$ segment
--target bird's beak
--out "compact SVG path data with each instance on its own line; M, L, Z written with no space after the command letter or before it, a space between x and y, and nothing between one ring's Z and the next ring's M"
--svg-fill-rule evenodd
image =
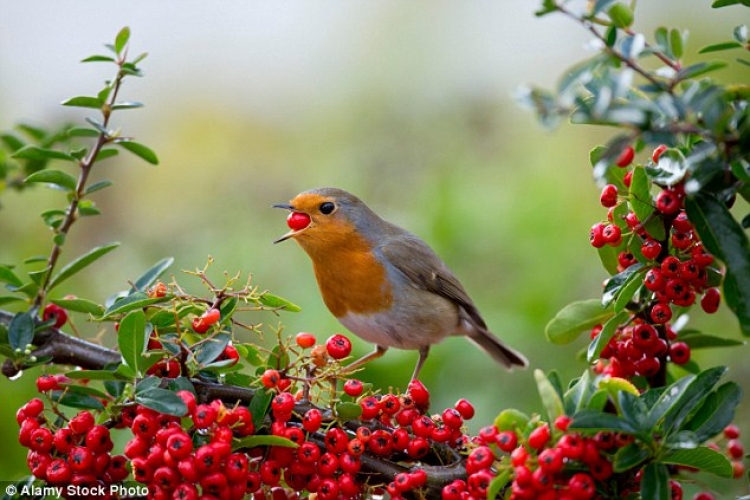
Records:
M305 228L298 230L291 230L277 239L273 241L274 244L282 242L294 236L305 229ZM294 211L294 207L290 204L285 204L276 204L272 205L272 208L278 208L287 210Z

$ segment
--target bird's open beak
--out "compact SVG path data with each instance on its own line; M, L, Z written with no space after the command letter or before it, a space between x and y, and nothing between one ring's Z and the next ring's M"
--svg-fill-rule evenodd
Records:
M275 244L284 241L294 236L302 231L307 227L297 230L291 230L277 239L272 242ZM294 207L289 204L274 204L271 208L278 208L287 210L294 211Z

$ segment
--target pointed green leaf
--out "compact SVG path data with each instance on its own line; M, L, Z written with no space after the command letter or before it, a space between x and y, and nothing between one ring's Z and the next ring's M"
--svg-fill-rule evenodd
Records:
M635 294L643 284L643 277L648 269L640 262L629 267L623 273L633 270L625 278L623 282L618 286L610 289L609 285L614 279L614 277L608 281L604 293L604 297L612 297L614 312L618 313L624 310L628 304L632 301Z
M221 333L203 341L202 341L193 347L194 356L199 365L206 365L216 360L221 354L230 341L231 337L225 333Z
M104 103L96 97L88 96L76 96L66 100L61 103L64 106L77 107L99 109L102 107Z
M124 314L134 310L142 309L151 305L171 300L170 296L162 297L149 298L147 294L143 292L135 292L123 298L118 300L107 309L104 314L99 320L105 320L117 315Z
M131 368L139 373L145 348L147 335L145 313L141 310L130 311L122 320L118 332L118 346L124 362Z
M52 278L49 285L49 290L50 290L105 255L119 246L120 242L115 242L103 246L97 247L82 255L62 268L57 275Z
M277 308L290 312L297 312L302 311L300 307L283 298L267 292L265 292L258 297L258 301L263 305L268 307Z
M87 187L85 191L84 190L84 195L88 195L92 193L100 190L110 186L113 184L111 181L105 180L94 183Z
M104 148L99 151L95 159L95 160L100 162L105 160L119 155L119 150L112 148Z
M651 462L644 467L641 482L641 500L663 500L670 497L669 477L669 473L666 466L661 463Z
M564 414L563 404L560 396L542 370L538 369L534 371L534 376L542 403L546 411L549 422L553 422L557 417Z
M262 446L273 446L293 448L298 448L298 444L284 437L271 435L253 435L241 439L233 444L232 449L236 451L242 449L250 449Z
M0 281L7 283L16 287L19 287L23 285L23 283L17 275L12 271L10 267L0 265Z
M745 342L739 340L715 336L701 333L696 331L688 335L685 335L686 331L680 331L680 340L688 345L691 349L691 350L704 348L727 347L733 347L745 345Z
M253 417L253 420L256 430L262 427L264 420L275 394L273 391L260 389L256 391L252 398L248 407Z
M678 73L678 79L691 79L723 68L728 64L723 61L707 61L698 63L682 68Z
M143 107L143 104L139 102L120 102L113 105L112 105L111 109L114 110L123 110L141 108Z
M570 427L574 429L599 430L603 430L617 432L623 432L629 434L634 434L638 431L632 424L623 418L612 414L593 410L583 410L573 416L573 420Z
M55 185L67 191L76 191L77 182L76 178L66 172L55 170L46 169L34 173L27 177L23 182L27 184L32 183L46 183Z
M644 168L640 167L635 167L633 171L629 193L630 197L629 203L636 215L638 219L652 238L661 241L665 238L665 230L661 221L660 217L654 217L655 207L654 209L651 193L651 183Z
M100 316L104 313L104 309L101 305L89 300L81 298L76 298L72 299L59 299L51 300L51 302L67 310L72 311L90 314L94 316Z
M34 320L28 312L21 312L14 316L8 328L8 339L10 347L14 350L19 349L24 350L27 346L33 342L34 332Z
M66 373L66 376L71 379L82 380L91 380L114 381L118 381L123 380L123 377L117 374L116 372L108 370L72 370Z
M519 410L511 408L510 409L506 409L500 412L493 422L500 432L509 430L514 431L526 428L531 420L529 416Z
M155 283L158 278L171 266L174 261L174 257L168 257L159 261L140 276L134 283L131 292L136 290L143 291Z
M75 158L69 154L50 149L43 148L36 146L29 145L24 147L13 154L12 157L17 159L34 160L51 160L55 159L73 162L77 162Z
M590 330L596 325L605 323L613 314L611 308L603 308L598 298L574 302L569 304L559 311L551 321L545 326L545 335L550 342L557 344L566 344L571 342L577 338L582 333Z
M714 44L706 46L700 49L698 53L707 53L728 50L743 47L740 43L732 41L728 42Z
M702 446L694 449L684 450L677 450L667 455L660 460L662 463L682 466L696 468L719 476L728 478L732 477L733 469L731 463L724 454L707 447Z
M340 402L335 405L335 411L336 415L340 420L344 421L348 421L356 419L361 416L363 411L361 406L357 403L351 402Z
M49 398L58 403L73 408L82 409L103 410L104 406L100 400L92 396L78 393L66 390L67 391L52 391Z
M740 402L742 392L739 386L733 382L727 382L719 387L706 398L698 410L687 423L685 427L693 431L699 441L703 442L717 435L733 420L736 409Z
M587 359L590 363L597 359L604 348L614 335L618 327L626 321L630 317L630 313L627 311L621 311L607 321L603 326L602 330L597 336L589 345L587 352Z
M615 472L623 472L635 468L649 458L649 451L635 443L631 443L617 450L613 459L613 468Z
M139 143L132 141L128 141L123 140L116 142L116 144L134 154L149 163L155 165L159 163L158 157L156 155L152 150L145 146Z
M111 56L97 55L92 55L82 60L81 62L114 62L114 58L110 57Z

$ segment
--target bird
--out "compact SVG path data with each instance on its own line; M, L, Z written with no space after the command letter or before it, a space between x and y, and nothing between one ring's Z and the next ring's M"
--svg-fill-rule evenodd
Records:
M528 358L504 343L491 333L476 306L452 271L424 241L408 231L381 218L356 196L342 189L327 187L303 191L287 203L276 204L272 207L290 211L287 222L291 230L273 242L277 243L290 239L295 240L311 259L316 280L325 305L341 324L360 338L375 345L375 350L347 366L346 371L352 371L384 355L389 348L417 350L419 355L411 380L417 380L432 346L450 336L463 335L485 351L496 361L507 368L528 366Z

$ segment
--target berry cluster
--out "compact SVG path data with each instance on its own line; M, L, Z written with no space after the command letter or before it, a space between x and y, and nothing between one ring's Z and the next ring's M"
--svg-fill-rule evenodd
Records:
M64 498L78 498L83 491L110 491L109 486L123 482L128 476L127 458L122 455L111 455L113 444L108 427L96 423L94 415L87 410L81 411L64 423L56 414L52 420L47 418L44 401L36 397L17 410L16 419L20 426L19 443L30 450L27 455L27 466L35 478L43 481L52 486L59 487ZM42 376L36 384L45 392L58 388L60 380L53 376Z
M619 328L601 354L597 370L611 375L628 378L638 375L649 377L657 374L667 360L681 365L690 361L690 345L676 340L676 334L669 324L675 309L692 306L701 295L700 304L707 313L716 313L720 303L720 292L711 283L711 274L719 275L711 266L714 259L705 250L684 209L684 178L673 185L660 187L659 193L650 200L654 210L646 221L640 221L632 207L636 201L642 204L646 200L634 200L634 192L622 197L615 183L606 185L601 192L600 203L609 209L606 222L595 223L590 232L590 242L597 249L609 245L617 249L617 268L620 273L635 271L642 285L630 299L633 314L630 320ZM625 168L632 164L635 154L634 149L629 145L616 160L616 166ZM649 166L656 169L668 147L661 145L653 151ZM644 168L636 166L622 177L622 185L630 189L634 170ZM592 329L592 339L599 335L601 326ZM649 231L655 225L661 229ZM658 240L653 234L661 234Z
M243 498L246 493L253 493L261 487L261 473L249 469L249 459L245 453L232 451L233 438L254 434L254 428L252 416L246 407L227 408L218 400L208 404L197 404L194 395L188 391L178 391L179 395L187 407L190 423L184 427L179 417L159 413L151 409L138 405L122 413L122 423L132 431L134 437L125 444L124 453L131 462L134 479L148 486L150 498L156 500L165 499L194 500L204 495L230 500Z

